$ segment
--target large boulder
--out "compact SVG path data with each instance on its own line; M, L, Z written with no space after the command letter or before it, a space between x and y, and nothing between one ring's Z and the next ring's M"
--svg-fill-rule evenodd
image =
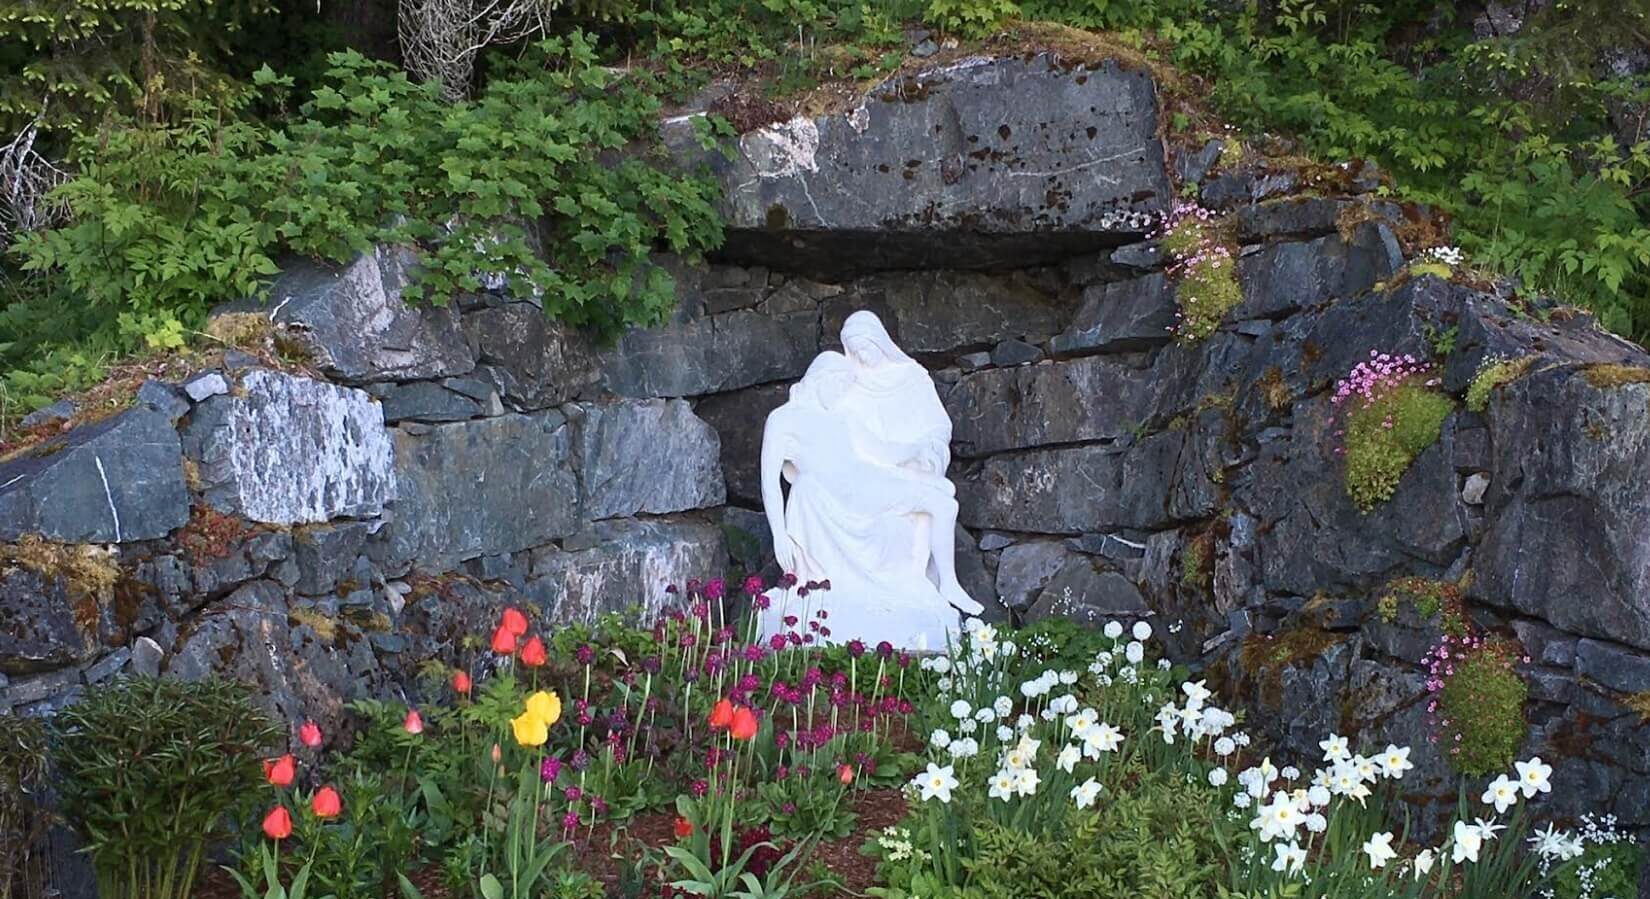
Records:
M573 431L572 444L584 518L595 520L640 514L663 514L716 506L725 501L717 433L682 400L651 400L604 403L572 404L565 408Z
M371 517L396 496L394 454L379 405L363 391L269 370L255 369L244 373L235 392L210 398L197 407L185 431L185 450L198 467L200 486L207 501L222 512L239 514L253 521L282 525L321 522L340 517Z
M530 415L512 414L460 423L394 429L395 473L400 495L391 507L392 520L383 533L381 562L396 573L414 564L430 572L446 571L462 560L536 547L577 531L580 519L579 487L572 465L572 440L564 415L550 411Z
M234 303L223 310L267 309L271 320L283 326L327 375L349 382L420 379L462 375L474 368L475 360L461 330L457 308L451 305L413 308L402 300L403 291L414 273L417 258L411 249L386 245L373 248L341 268L306 259L289 259L262 303Z
M1650 467L1650 370L1624 367L1538 369L1495 393L1489 413L1494 460L1486 502L1487 527L1476 558L1474 593L1488 602L1507 605L1572 632L1650 649L1650 495L1643 480Z
M567 549L549 547L533 552L528 592L552 622L592 622L602 613L638 607L638 623L650 622L668 603L666 588L692 577L708 578L721 575L727 555L722 529L716 525L691 519L652 519L597 522Z
M874 89L848 111L815 117L801 116L742 135L730 160L708 156L724 186L723 212L730 228L724 253L734 258L781 262L804 269L961 268L1020 266L1137 239L1173 199L1158 129L1156 96L1147 72L1127 70L1110 61L1095 66L1069 65L1051 53L1027 58L973 57L924 72L899 75ZM683 155L695 159L690 121L668 123L666 140Z
M161 538L188 521L190 502L184 474L182 450L170 414L142 405L98 423L85 425L41 443L0 466L0 539L13 539L31 533L62 542L123 543Z

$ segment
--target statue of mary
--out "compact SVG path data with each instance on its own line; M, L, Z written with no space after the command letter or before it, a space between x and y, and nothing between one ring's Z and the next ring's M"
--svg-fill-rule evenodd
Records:
M780 565L803 581L830 581L831 589L823 595L796 596L794 592L773 591L762 623L765 635L806 629L806 622L820 607L829 611L824 624L832 642L885 640L900 648L941 648L958 627L958 610L974 615L982 609L956 581L952 543L957 513L954 487L946 477L951 425L927 371L897 347L874 314L862 310L849 317L841 334L846 354L822 352L791 391L788 401L769 415L764 432L761 472L764 504ZM781 480L790 483L789 498L783 495Z

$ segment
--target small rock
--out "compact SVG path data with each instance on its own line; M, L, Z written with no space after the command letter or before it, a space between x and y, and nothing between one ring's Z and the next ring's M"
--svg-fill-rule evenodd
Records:
M1155 270L1161 266L1163 259L1160 246L1154 242L1142 242L1123 246L1112 252L1109 258L1112 263L1143 273Z
M136 397L137 401L147 405L166 416L174 422L189 411L190 406L173 386L151 378L141 386Z
M159 643L147 636L140 636L132 643L130 663L133 675L152 678L159 676L161 664L165 654Z
M1038 361L1043 357L1042 351L1034 345L1020 340L1011 339L1000 343L991 351L990 360L995 366L1006 367L1027 364Z
M70 399L61 399L47 406L30 413L21 420L20 427L25 430L48 424L57 424L70 420L77 410L75 405Z
M1224 150L1225 142L1218 139L1211 139L1195 152L1184 152L1178 155L1174 161L1181 182L1194 184L1202 181L1209 171L1219 160Z
M1476 472L1467 478L1461 493L1462 501L1470 505L1482 505L1485 495L1490 483L1490 477L1485 472Z
M132 650L121 646L93 663L84 670L84 678L87 683L100 683L109 679L120 672L132 658Z
M931 39L924 39L916 44L911 51L912 55L921 58L925 58L933 55L938 52L939 48L937 44Z
M1016 542L1014 539L1002 534L994 532L988 532L979 539L978 547L981 551L988 552L1000 550L1012 545Z
M966 372L978 370L991 365L991 354L987 352L977 352L964 355L958 358L958 365Z
M192 379L183 385L183 390L192 402L198 403L214 396L228 393L228 385L224 377L219 372L208 372Z

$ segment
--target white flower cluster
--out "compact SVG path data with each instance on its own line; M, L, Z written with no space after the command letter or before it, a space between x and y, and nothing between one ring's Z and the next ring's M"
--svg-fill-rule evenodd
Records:
M1234 796L1233 803L1239 810L1257 805L1249 826L1263 843L1272 843L1275 854L1272 871L1299 873L1308 855L1300 831L1306 831L1306 841L1328 829L1327 809L1336 798L1350 799L1362 805L1372 793L1372 785L1384 779L1399 780L1413 768L1409 748L1392 745L1373 757L1352 753L1347 740L1333 732L1319 743L1326 766L1318 768L1306 786L1293 785L1301 773L1292 767L1277 769L1269 757L1235 775L1243 789ZM1505 826L1479 817L1473 822L1455 821L1446 846L1438 850L1425 849L1404 865L1416 879L1426 877L1447 848L1451 864L1477 863L1482 847ZM1551 769L1538 757L1516 764L1517 781L1502 775L1489 785L1481 800L1502 814L1520 799L1551 791ZM1380 869L1397 856L1392 832L1373 833L1362 846L1371 870ZM1547 835L1538 844L1537 851L1545 855L1571 849L1562 837ZM1212 772L1210 782L1218 788L1226 781ZM1216 750L1235 748L1217 744Z
M1453 246L1440 246L1428 248L1419 255L1423 261L1437 262L1452 267L1458 266L1464 261L1464 253L1460 248Z
M1613 815L1596 816L1590 813L1582 816L1577 831L1559 831L1550 824L1543 830L1536 831L1528 840L1540 860L1539 866L1542 877L1548 876L1555 864L1582 857L1589 845L1604 846L1628 842L1633 839L1630 833L1617 829L1617 818ZM1602 854L1595 860L1575 868L1579 899L1606 899L1600 892L1600 880L1615 860L1610 854ZM1545 899L1553 899L1555 891L1547 887L1539 894Z
M887 852L887 859L896 862L911 860L921 863L927 863L932 857L930 853L914 846L908 829L895 826L890 826L883 829L876 839L880 847Z

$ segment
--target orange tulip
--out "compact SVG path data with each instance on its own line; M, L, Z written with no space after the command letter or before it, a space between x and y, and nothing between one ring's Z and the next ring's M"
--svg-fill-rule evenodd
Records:
M741 706L734 711L731 723L729 727L729 732L733 739L741 741L748 741L756 735L758 728L758 723L755 715L750 709Z
M734 706L728 699L723 698L714 705L709 718L710 727L716 730L725 729L732 723L734 715Z
M317 724L312 721L305 721L298 730L299 741L305 746L312 749L320 747L322 743L322 734Z
M270 784L279 788L289 787L294 782L296 771L296 763L294 757L289 753L273 761L265 761L264 766L266 779Z
M523 613L512 607L506 607L502 612L501 627L516 637L525 635L528 629L528 621Z
M424 728L422 720L420 715L416 709L410 709L407 714L404 720L403 726L406 732L413 735L421 734Z
M843 764L837 768L837 774L839 782L845 786L851 785L854 781L856 776L854 769L851 765Z
M685 838L691 835L694 829L694 825L689 821L682 817L676 817L674 825L674 830L675 836L679 839Z
M452 686L456 694L468 696L470 694L473 686L470 676L464 670L456 670L453 676Z
M507 656L514 654L516 650L516 636L505 625L501 625L495 630L491 643L491 648L496 654Z
M329 819L338 816L341 810L341 799L334 788L329 786L321 788L313 797L311 804L312 811L318 818Z
M292 822L290 814L284 806L277 806L266 815L262 822L263 832L270 838L277 841L290 837L292 830Z
M519 658L522 664L534 668L544 666L547 661L547 654L545 646L539 637L535 636L528 639L522 647Z

